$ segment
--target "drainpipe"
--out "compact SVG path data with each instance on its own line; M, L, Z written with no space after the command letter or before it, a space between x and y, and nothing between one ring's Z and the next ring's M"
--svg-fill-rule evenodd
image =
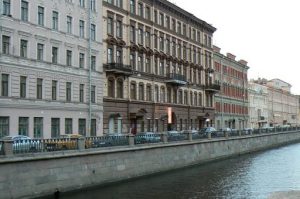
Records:
M220 60L221 68L220 66L221 70L221 74L220 78L221 82L221 90L220 94L221 98L221 127L223 130L224 126L223 125L224 121L223 116L224 118L224 112L223 97L223 88L224 90L223 85L223 73L222 60L222 56Z
M88 29L89 36L88 41L88 47L89 65L89 75L88 79L89 83L89 108L88 125L88 129L87 136L90 136L91 134L91 120L92 114L91 105L91 41L92 43L91 38L91 0L89 0L88 3L88 24L89 22ZM96 95L96 90L95 93Z

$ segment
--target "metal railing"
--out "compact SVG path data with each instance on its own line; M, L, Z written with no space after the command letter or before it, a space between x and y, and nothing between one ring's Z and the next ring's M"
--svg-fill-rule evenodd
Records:
M167 78L171 79L172 80L176 80L186 82L186 77L184 75L173 73L169 73L168 75L167 73Z
M121 63L108 63L104 65L104 68L107 70L118 70L126 72L132 72L132 67L130 65L126 65Z
M11 154L9 155L21 154L36 153L72 150L79 150L93 148L98 148L122 146L132 146L137 145L158 143L177 142L206 139L223 138L245 136L249 136L263 134L270 134L278 132L296 131L300 131L300 127L269 127L267 128L225 131L216 131L206 132L194 130L178 131L170 131L162 133L140 133L136 135L120 134L111 134L97 137L75 138L63 138L41 139L10 140L5 140L7 139L0 140L0 156Z

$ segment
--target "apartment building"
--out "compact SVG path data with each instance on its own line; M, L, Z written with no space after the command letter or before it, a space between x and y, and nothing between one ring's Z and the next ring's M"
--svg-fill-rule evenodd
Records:
M294 125L292 126L299 125L299 100L298 96L291 93L291 84L279 79L273 79L269 80L265 79L258 79L253 82L263 85L267 87L268 91L268 122L269 126Z
M36 138L42 138L57 137L63 134L78 133L84 135L102 135L103 106L102 55L101 49L102 43L102 2L94 0L63 0L29 0L3 0L2 13L0 23L1 28L0 80L0 136L21 134Z
M257 128L268 127L269 125L269 109L268 102L269 96L268 91L268 87L262 84L257 84L254 80L250 80L248 83L248 88L249 100L248 98L249 104L249 119L250 127L253 128Z
M218 91L219 87L213 84L213 72L212 61L213 53L212 42L213 34L216 29L211 25L166 0L104 0L103 5L103 62L104 70L104 117L103 121L105 133L132 133L149 131L158 132L170 130L198 129L206 125L214 125L214 93Z
M245 60L241 60L237 61L236 56L231 53L224 55L220 53L220 48L214 45L214 59L215 81L221 84L221 91L215 95L216 111L216 128L218 129L227 127L235 129L242 129L248 127L249 118L248 111L248 87L247 72L249 68Z

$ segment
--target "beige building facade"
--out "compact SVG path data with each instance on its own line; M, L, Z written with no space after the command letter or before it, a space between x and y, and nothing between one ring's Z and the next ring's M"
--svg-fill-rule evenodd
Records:
M91 1L90 5L88 1L34 0L6 0L1 2L3 7L0 22L1 30L0 35L1 51L0 58L0 136L21 134L36 138L44 138L57 137L63 134L78 133L85 135L102 135L103 106L102 55L101 49L102 43L102 1Z
M166 0L105 0L103 4L103 43L104 77L104 133L133 133L149 131L158 132L170 130L198 129L206 125L214 125L214 93L218 90L213 83L212 56L213 58L212 39L215 28L202 20Z

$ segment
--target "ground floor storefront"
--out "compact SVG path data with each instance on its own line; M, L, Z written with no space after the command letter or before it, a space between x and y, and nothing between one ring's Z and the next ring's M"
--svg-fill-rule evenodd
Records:
M134 101L110 99L104 99L104 110L103 121L104 133L131 133L135 134L139 132L162 132L170 130L179 130L199 129L208 126L214 126L214 109L205 107L196 107L184 105L155 103L151 102Z

